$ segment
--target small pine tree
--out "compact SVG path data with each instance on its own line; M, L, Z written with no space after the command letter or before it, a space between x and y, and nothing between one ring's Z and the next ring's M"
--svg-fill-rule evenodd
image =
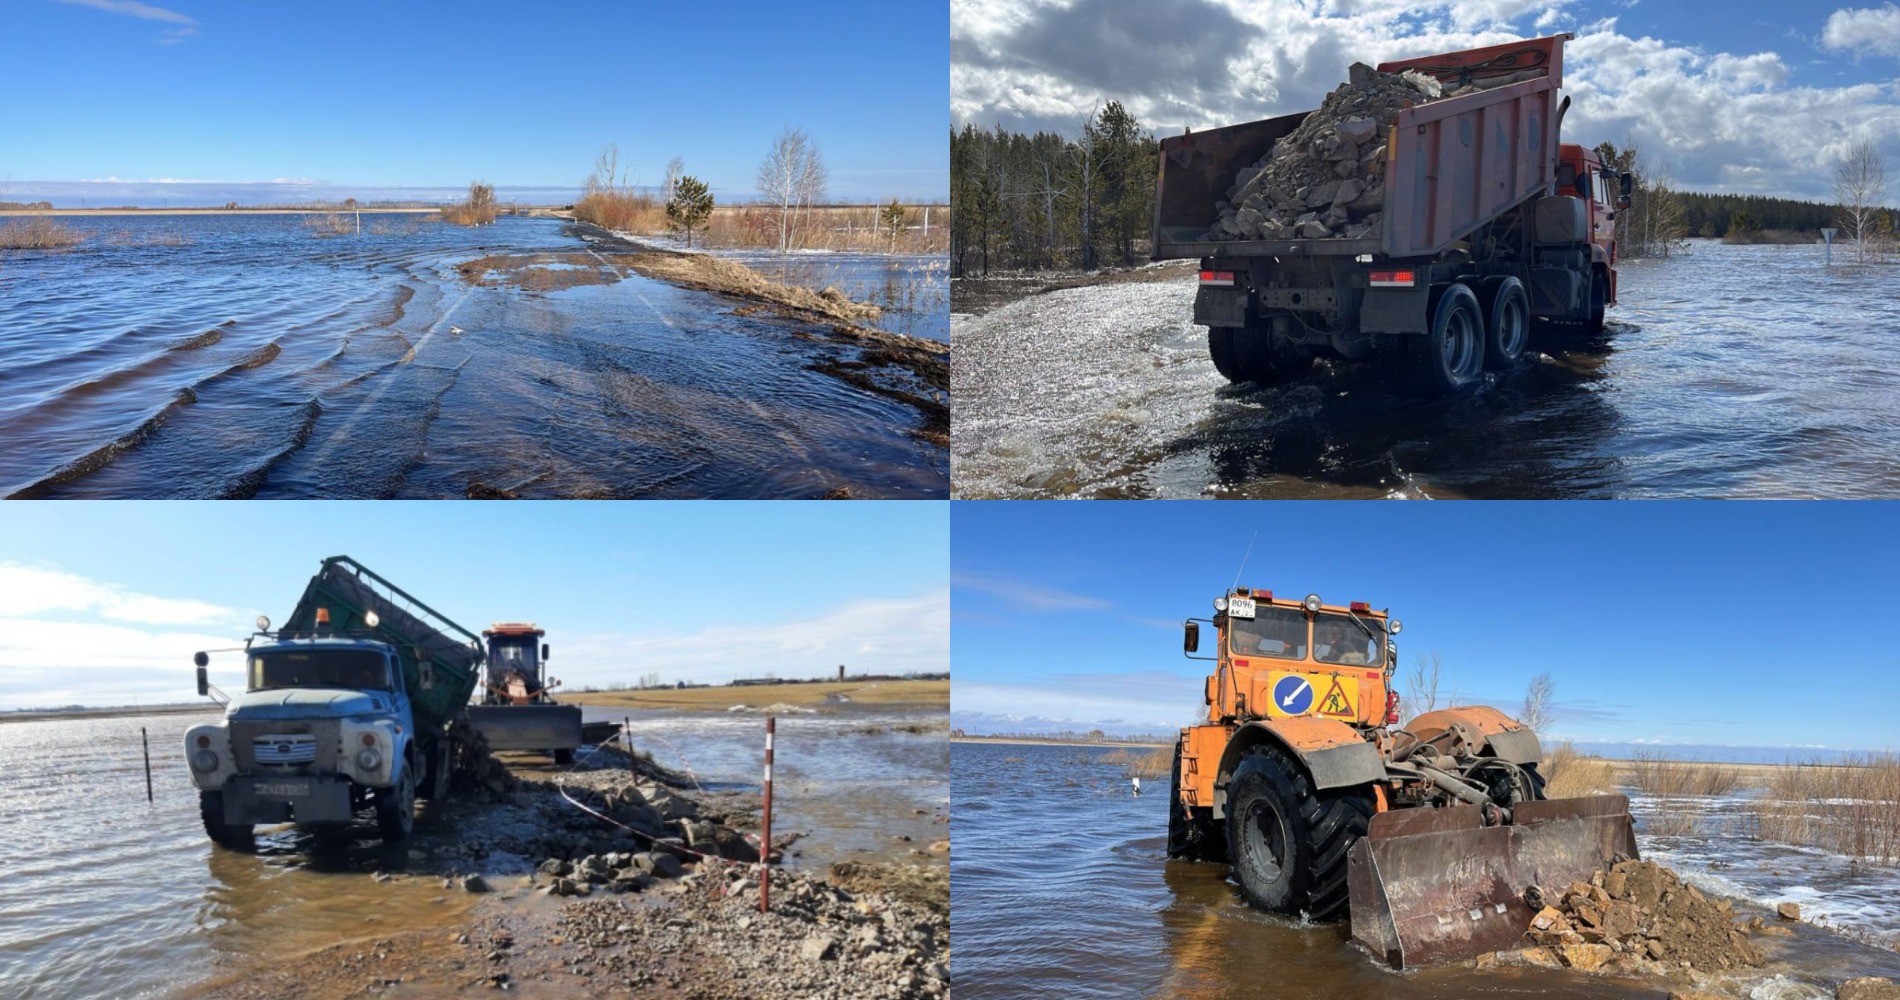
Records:
M893 201L880 209L879 216L881 227L889 238L890 252L895 252L895 242L904 229L906 209L894 198Z
M705 183L689 175L682 175L678 179L673 196L666 206L666 215L672 228L684 233L687 245L691 248L693 232L702 228L713 212L714 199Z

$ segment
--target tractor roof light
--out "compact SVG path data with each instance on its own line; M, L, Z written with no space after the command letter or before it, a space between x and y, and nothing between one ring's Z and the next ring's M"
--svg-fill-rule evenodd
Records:
M1370 613L1370 607L1368 602L1358 601L1354 601L1350 603L1350 610L1355 613Z
M1387 624L1389 633L1395 635L1400 633L1402 628L1402 621L1395 619L1390 619Z
M1225 612L1229 603L1225 597L1215 598L1213 603L1216 612Z
M1265 601L1270 601L1274 598L1271 590L1266 590L1254 588L1252 592L1255 599Z
M330 624L330 615L327 607L319 607L316 611L316 616L315 623L319 626L326 626Z
M1318 594L1309 594L1304 598L1303 605L1308 612L1317 613L1321 608L1321 600Z

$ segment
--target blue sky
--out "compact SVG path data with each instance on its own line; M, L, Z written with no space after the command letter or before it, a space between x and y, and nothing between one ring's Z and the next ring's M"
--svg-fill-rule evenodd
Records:
M1566 32L1565 87L1574 102L1563 124L1567 140L1586 144L1631 139L1681 188L1826 199L1833 160L1855 139L1872 139L1885 154L1890 176L1900 157L1900 5L1890 0L1827 0L1813 5L1769 0L1271 0L1069 0L950 0L952 122L1074 134L1084 115L1107 100L1120 100L1146 125L1165 135L1309 110L1345 78L1349 64L1413 57Z
M1131 502L968 502L953 504L953 723L972 731L1028 731L1057 728L1163 733L1196 720L1206 664L1182 657L1180 622L1211 614L1211 601L1232 583L1250 539L1259 532L1240 584L1340 603L1363 599L1401 619L1403 667L1434 651L1443 659L1441 694L1517 712L1530 677L1548 669L1557 685L1551 736L1587 741L1888 749L1900 747L1900 657L1885 626L1899 600L1895 506L1877 502L1816 503L1203 503Z
M293 4L235 0L6 0L0 59L16 86L0 109L0 180L9 200L33 199L199 203L223 193L247 202L315 196L401 196L403 187L454 192L478 177L510 190L573 195L604 142L616 142L641 184L658 184L675 154L723 200L751 197L769 142L787 125L804 128L824 152L833 197L922 199L947 195L946 113L947 13L943 4L854 0L808 4L738 0L716 4L575 0ZM112 181L76 189L70 182L108 179Z
M572 686L634 680L652 671L665 678L720 681L739 676L811 677L840 665L876 673L948 670L948 520L945 502L786 503L729 501L588 503L311 502L265 505L129 501L0 505L0 708L81 703L103 705L193 700L191 654L198 649L237 645L260 612L282 622L323 557L347 553L452 619L476 631L495 620L534 620L548 630L555 674ZM241 660L226 654L214 660L214 683L241 688Z

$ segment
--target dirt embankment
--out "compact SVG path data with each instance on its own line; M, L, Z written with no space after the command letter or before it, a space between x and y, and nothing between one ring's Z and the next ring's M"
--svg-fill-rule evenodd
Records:
M394 880L437 880L444 893L488 893L470 925L368 937L297 956L276 956L180 995L197 1000L261 1000L493 996L497 990L528 998L629 996L717 1000L801 998L939 998L948 996L948 879L934 850L923 864L838 864L828 876L772 867L770 911L758 911L757 795L687 790L683 777L642 758L606 752L553 780L525 780L490 767L471 768L479 784L420 827L404 871L366 876L364 907L374 908L374 884ZM800 835L774 836L774 859Z
M904 403L917 411L924 422L911 435L931 445L948 448L949 344L892 333L866 325L882 315L878 306L856 302L834 287L816 291L772 281L739 263L707 254L681 253L635 242L594 226L576 223L576 228L599 248L577 252L491 255L457 266L465 282L487 286L508 285L538 292L621 281L628 273L755 303L733 311L746 316L766 309L792 322L809 325L799 336L858 349L812 363L809 368L859 388Z

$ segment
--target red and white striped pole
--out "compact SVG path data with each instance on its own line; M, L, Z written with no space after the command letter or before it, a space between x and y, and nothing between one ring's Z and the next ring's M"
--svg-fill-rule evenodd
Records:
M773 746L775 729L775 717L767 716L766 725L765 758L763 792L763 827L760 850L761 858L761 886L760 909L762 913L769 911L769 857L771 842Z

